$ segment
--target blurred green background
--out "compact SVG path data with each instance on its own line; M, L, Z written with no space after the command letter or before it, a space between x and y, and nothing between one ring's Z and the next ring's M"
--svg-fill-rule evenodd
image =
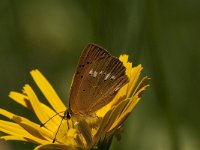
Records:
M46 0L40 1L34 0L0 0L0 7L0 107L11 111L17 114L37 120L31 113L11 100L7 96L10 90L21 91L22 86L26 83L30 83L40 96L41 94L30 77L29 71L33 69L38 68L48 79L66 104L69 96L69 89L74 70L81 52L85 45L90 42L95 43L102 46L115 56L119 56L122 52L130 55L130 60L137 64L142 64L144 68L142 75L147 75L151 77L151 86L143 95L142 100L137 106L125 123L122 135L122 139L119 141L114 140L111 147L112 150L199 150L200 146L200 94L199 90L200 64L200 1L196 0L169 0L165 1L153 0L126 0L122 1L118 0L113 1L109 0ZM23 142L9 141L0 143L0 149L11 150L26 150L33 149L35 145Z

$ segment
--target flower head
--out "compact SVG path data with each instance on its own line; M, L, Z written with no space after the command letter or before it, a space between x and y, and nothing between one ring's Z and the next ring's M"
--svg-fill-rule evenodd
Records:
M128 83L122 87L112 101L108 104L95 112L95 117L86 117L82 119L75 118L67 119L63 120L62 113L68 109L63 103L53 88L44 76L37 70L32 70L31 75L39 88L49 103L51 107L47 106L46 104L42 103L33 90L30 85L26 84L23 88L23 92L21 93L12 91L9 95L10 98L26 108L30 110L35 113L40 122L39 124L35 123L28 119L18 115L12 113L0 108L0 114L12 120L10 121L0 120L0 131L7 134L1 137L1 139L10 140L17 140L29 142L34 143L38 145L34 150L51 149L51 148L58 149L88 149L96 147L100 149L103 143L108 143L121 127L122 124L127 117L139 101L141 97L141 93L149 86L148 83L149 77L144 77L136 87L136 85L142 69L141 65L135 66L137 67L132 67L132 63L128 62L128 55L121 55L119 58L123 63L126 68L126 74L129 79L129 83ZM44 123L46 124L42 127L40 125ZM55 143L51 142L55 139Z

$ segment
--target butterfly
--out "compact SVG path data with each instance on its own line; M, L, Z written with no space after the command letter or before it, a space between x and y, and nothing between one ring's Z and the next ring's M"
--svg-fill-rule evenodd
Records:
M69 103L69 107L64 112L64 116L62 116L62 119L54 138L53 143L55 142L56 136L61 124L64 119L70 120L73 115L75 118L81 118L83 121L85 117L92 116L96 111L100 109L104 106L111 102L118 92L123 86L129 82L129 80L126 74L126 69L122 62L117 58L108 53L108 51L101 47L95 44L88 44L84 49L81 55L74 75L72 84L70 92ZM61 112L57 113L44 123L40 126L43 126L50 120Z
M103 48L97 45L93 44L88 44L84 49L79 60L72 84L70 93L69 104L69 108L65 112L65 118L70 119L74 115L78 115L83 116L92 114L96 111L112 101L112 100L118 92L125 84L129 82L129 80L126 74L126 69L122 62L118 58L111 55Z

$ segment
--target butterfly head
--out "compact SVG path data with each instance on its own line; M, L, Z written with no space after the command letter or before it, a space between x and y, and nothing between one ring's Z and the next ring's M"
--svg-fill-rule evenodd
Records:
M64 114L64 118L67 119L71 119L72 115L72 111L69 109L67 109Z

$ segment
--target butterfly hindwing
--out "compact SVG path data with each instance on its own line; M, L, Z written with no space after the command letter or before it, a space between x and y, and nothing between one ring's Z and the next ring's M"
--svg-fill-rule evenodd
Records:
M73 113L78 113L87 114L91 112L95 111L109 103L114 97L117 93L120 88L128 82L128 78L125 73L125 68L122 62L117 58L112 56L104 49L96 45L92 44L88 44L85 48L80 58L74 78L71 89L70 98L70 107Z

